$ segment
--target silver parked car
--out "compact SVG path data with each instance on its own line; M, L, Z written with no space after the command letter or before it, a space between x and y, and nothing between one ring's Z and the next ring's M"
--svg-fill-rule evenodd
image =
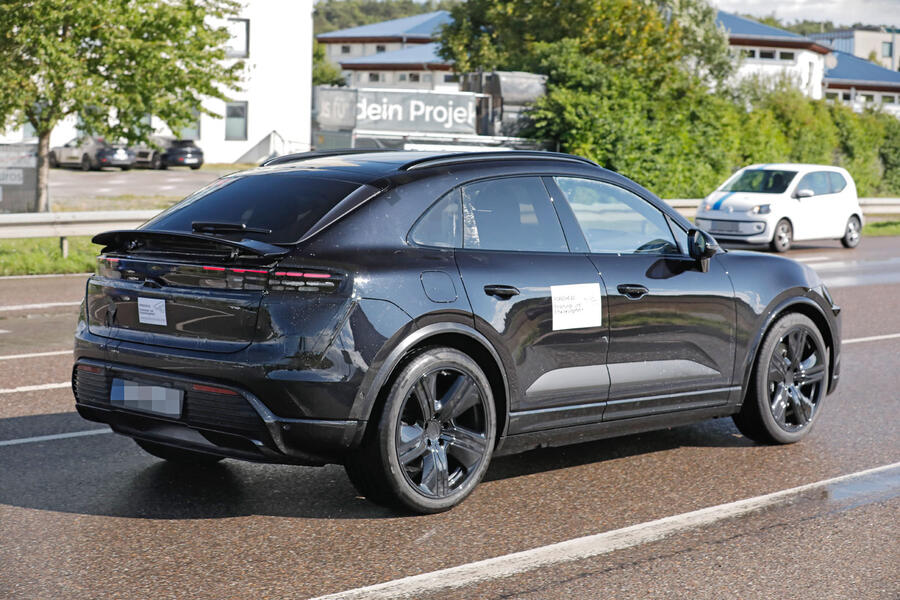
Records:
M104 167L118 167L126 171L134 165L135 154L123 145L112 145L102 137L94 136L83 136L69 141L65 145L52 148L49 157L50 166L53 168L61 166L79 166L83 171L98 170Z

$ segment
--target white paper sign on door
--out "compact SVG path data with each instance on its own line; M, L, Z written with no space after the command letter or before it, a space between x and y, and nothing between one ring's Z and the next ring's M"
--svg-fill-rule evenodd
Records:
M164 299L154 299L138 297L138 314L139 322L145 324L161 325L163 326L167 325Z
M551 286L552 308L552 330L559 330L598 327L602 325L602 291L599 283L587 283L567 285Z

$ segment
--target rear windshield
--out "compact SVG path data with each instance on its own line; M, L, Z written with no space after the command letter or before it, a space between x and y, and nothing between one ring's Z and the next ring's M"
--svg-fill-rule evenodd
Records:
M785 191L796 174L796 171L756 169L743 171L737 178L722 187L721 191L781 194Z
M172 147L191 147L195 146L195 142L192 140L174 140L171 144Z
M346 181L311 177L302 173L283 172L254 175L235 175L223 177L185 199L144 225L141 229L191 232L193 222L244 224L249 228L270 229L271 233L250 232L215 234L223 237L240 239L245 237L275 244L297 242L323 216L341 200L358 188L360 184Z

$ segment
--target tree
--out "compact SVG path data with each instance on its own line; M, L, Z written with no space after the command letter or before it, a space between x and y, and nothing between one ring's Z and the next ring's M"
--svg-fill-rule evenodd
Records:
M327 59L325 46L315 41L313 43L313 64L312 77L313 85L329 85L344 86L346 83L338 66Z
M78 115L84 131L133 142L146 139L152 132L146 115L154 115L175 131L195 121L198 111L218 116L200 106L204 97L227 99L227 91L238 86L243 65L239 60L226 64L224 47L230 35L224 27L213 24L237 13L240 4L230 0L1 0L0 5L0 128L30 123L38 138L38 210L48 210L47 182L50 132L65 116Z

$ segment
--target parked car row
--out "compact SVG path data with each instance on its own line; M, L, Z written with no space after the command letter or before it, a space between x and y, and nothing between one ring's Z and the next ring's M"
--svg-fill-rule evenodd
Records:
M152 137L151 143L130 147L123 144L112 144L102 137L94 136L87 136L73 139L64 145L52 148L49 157L50 167L77 167L84 171L97 170L107 167L117 167L126 171L134 167L144 167L154 169L164 169L174 166L187 166L193 169L199 169L204 162L203 151L191 140L182 140L164 137Z

